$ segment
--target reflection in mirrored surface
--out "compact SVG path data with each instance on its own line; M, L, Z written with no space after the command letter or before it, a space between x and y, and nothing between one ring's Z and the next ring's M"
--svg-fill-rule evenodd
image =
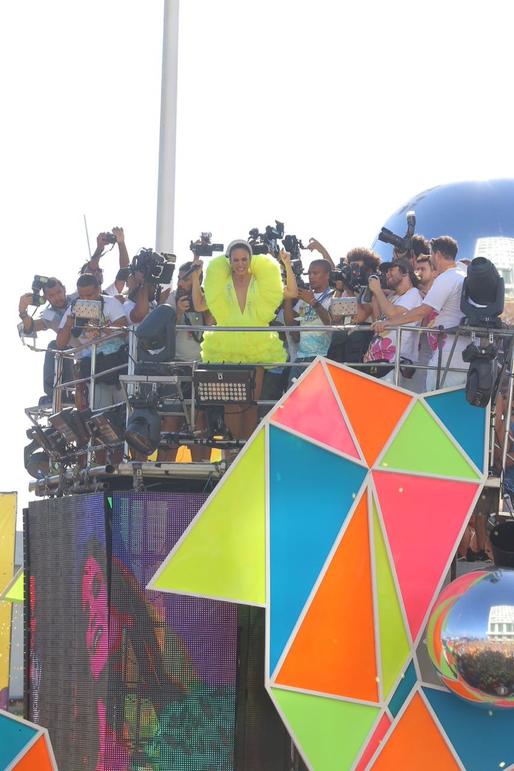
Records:
M470 181L440 185L415 195L379 226L383 226L402 236L406 229L406 215L409 210L414 210L416 215L416 233L424 235L428 239L443 235L449 235L455 238L459 245L458 259L470 260L478 256L486 257L494 262L505 282L507 304L505 317L514 318L514 199L514 179L499 179L483 181ZM383 260L392 260L392 247L375 239L373 246Z
M432 613L428 628L427 646L432 659L444 683L459 695L472 701L503 707L514 707L514 570L497 570L493 572L480 571L463 576L452 583L443 591Z

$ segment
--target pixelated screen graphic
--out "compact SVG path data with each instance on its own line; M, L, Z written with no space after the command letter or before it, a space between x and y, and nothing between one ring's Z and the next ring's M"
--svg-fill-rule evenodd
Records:
M49 729L60 771L165 771L233 771L236 718L237 616L235 605L145 590L145 586L207 497L203 494L119 492L105 500L101 493L31 503L27 517L29 586L29 718Z
M101 731L102 707L106 700L107 676L104 665L108 648L106 527L103 495L94 495L34 502L30 504L28 516L29 626L30 631L29 658L30 691L29 700L29 719L48 728L59 768L95 771L103 738Z

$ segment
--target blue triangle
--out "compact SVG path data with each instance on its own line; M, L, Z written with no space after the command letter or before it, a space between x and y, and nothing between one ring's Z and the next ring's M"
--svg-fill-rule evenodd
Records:
M423 690L436 714L445 732L467 771L484 771L484 769L498 769L510 767L514 760L513 715L511 709L502 709L492 710L468 703L451 693L424 687Z
M25 746L37 733L37 729L24 723L14 719L4 712L0 712L0 768L4 769L7 768Z
M413 662L411 662L407 668L404 674L390 700L388 707L394 718L397 715L417 681L417 676Z
M367 473L367 469L278 428L270 425L270 471L269 476L270 500L270 674L273 672L315 582L353 503Z
M467 402L464 389L446 392L425 397L427 403L454 437L475 464L480 471L484 471L484 453L486 422L487 410L483 408L472 406Z

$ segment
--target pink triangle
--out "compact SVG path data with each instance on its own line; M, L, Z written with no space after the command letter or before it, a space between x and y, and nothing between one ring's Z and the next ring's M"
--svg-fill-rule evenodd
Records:
M412 637L416 639L432 603L437 586L456 547L456 542L467 518L479 485L475 484L396 473L375 471L373 475L398 580Z
M378 748L389 728L392 722L386 713L383 713L364 752L360 758L355 770L356 771L364 771Z
M290 428L308 437L319 441L357 460L362 460L348 428L347 424L321 364L318 362L308 373L302 381L274 413L271 419L273 423Z

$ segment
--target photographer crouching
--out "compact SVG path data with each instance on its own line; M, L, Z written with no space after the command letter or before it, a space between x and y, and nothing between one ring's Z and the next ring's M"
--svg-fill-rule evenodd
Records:
M128 354L125 334L101 341L113 335L113 331L105 327L124 327L126 322L123 306L116 298L101 294L99 281L93 274L82 274L77 281L78 298L67 308L60 323L56 343L57 349L62 350L68 348L72 336L77 337L80 345L97 343L95 372L100 372L127 362ZM126 369L94 379L94 409L112 406L123 400L123 392L118 378ZM91 349L87 347L78 352L79 370L79 377L88 377L91 373ZM76 404L79 409L86 409L89 405L87 383L83 383L76 391Z
M54 277L37 276L34 279L31 292L23 294L19 301L19 316L22 323L20 331L23 335L36 337L37 332L51 330L57 333L62 319L72 300L66 293L66 289L60 280ZM39 405L52 404L55 374L55 357L53 353L56 347L56 341L52 340L48 345L44 360L43 385L45 395L39 401ZM69 381L73 380L73 369L69 359L64 360L63 381ZM38 317L34 318L35 311L46 302L47 304ZM29 309L32 305L36 309L33 314L29 314Z

